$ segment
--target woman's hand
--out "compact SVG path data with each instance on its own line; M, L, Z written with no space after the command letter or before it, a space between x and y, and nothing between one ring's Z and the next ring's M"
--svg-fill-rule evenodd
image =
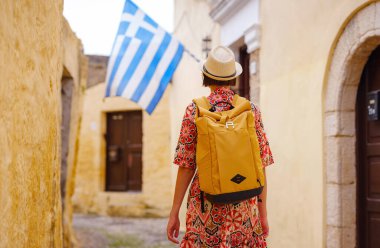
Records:
M167 229L167 235L168 239L174 243L179 244L178 238L180 225L179 217L179 213L182 202L187 189L190 182L194 175L195 170L182 167L179 167L177 175L175 190L172 207L168 222Z
M178 214L170 214L167 226L167 239L174 243L179 244L178 236L179 234L180 223L179 219Z
M267 238L269 234L269 227L267 219L267 217L265 216L261 217L260 215L260 221L263 233L264 234L262 234L264 238Z

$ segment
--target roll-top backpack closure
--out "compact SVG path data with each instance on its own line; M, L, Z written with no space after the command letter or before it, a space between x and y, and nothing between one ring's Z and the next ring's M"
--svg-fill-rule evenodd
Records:
M236 94L235 93L232 105L235 107L233 109L221 112L214 112L210 111L211 106L207 98L208 97L203 97L195 99L192 101L197 105L196 118L206 116L212 118L221 123L224 124L227 120L232 119L237 116L246 111L251 111L251 107L250 102L246 99L241 97Z
M233 100L232 109L225 111L217 112L213 111L217 103L212 106L206 97L195 99L193 101L196 105L195 123L197 128L196 163L199 176L200 189L211 202L220 203L225 203L238 202L259 195L262 191L265 181L260 154L260 148L255 127L255 116L252 110L250 101L235 94Z

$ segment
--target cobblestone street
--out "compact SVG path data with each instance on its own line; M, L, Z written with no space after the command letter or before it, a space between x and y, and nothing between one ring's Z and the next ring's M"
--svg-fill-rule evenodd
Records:
M133 218L109 217L90 215L74 214L74 228L76 232L76 236L81 248L123 248L127 247L150 248L164 248L177 247L166 239L166 230L167 218Z

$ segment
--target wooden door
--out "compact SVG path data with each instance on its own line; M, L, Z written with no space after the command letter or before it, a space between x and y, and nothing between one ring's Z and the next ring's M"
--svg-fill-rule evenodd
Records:
M142 188L142 111L129 111L127 112L113 112L107 114L107 132L106 137L107 141L106 152L107 153L106 157L107 161L106 166L106 191L126 191L131 190L140 191Z
M380 46L371 55L363 72L358 92L357 105L357 164L358 200L357 204L358 208L357 217L358 235L357 243L360 248L380 248L380 120L368 120L367 99L367 93L371 91L380 90Z

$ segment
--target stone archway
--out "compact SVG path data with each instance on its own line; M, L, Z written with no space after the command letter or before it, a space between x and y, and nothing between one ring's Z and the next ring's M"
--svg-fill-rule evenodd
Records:
M356 96L361 74L367 60L372 51L380 44L380 1L371 1L355 11L343 26L331 50L331 57L326 72L324 95L324 148L326 195L326 217L325 221L326 229L326 247L356 247L356 143L355 110Z

